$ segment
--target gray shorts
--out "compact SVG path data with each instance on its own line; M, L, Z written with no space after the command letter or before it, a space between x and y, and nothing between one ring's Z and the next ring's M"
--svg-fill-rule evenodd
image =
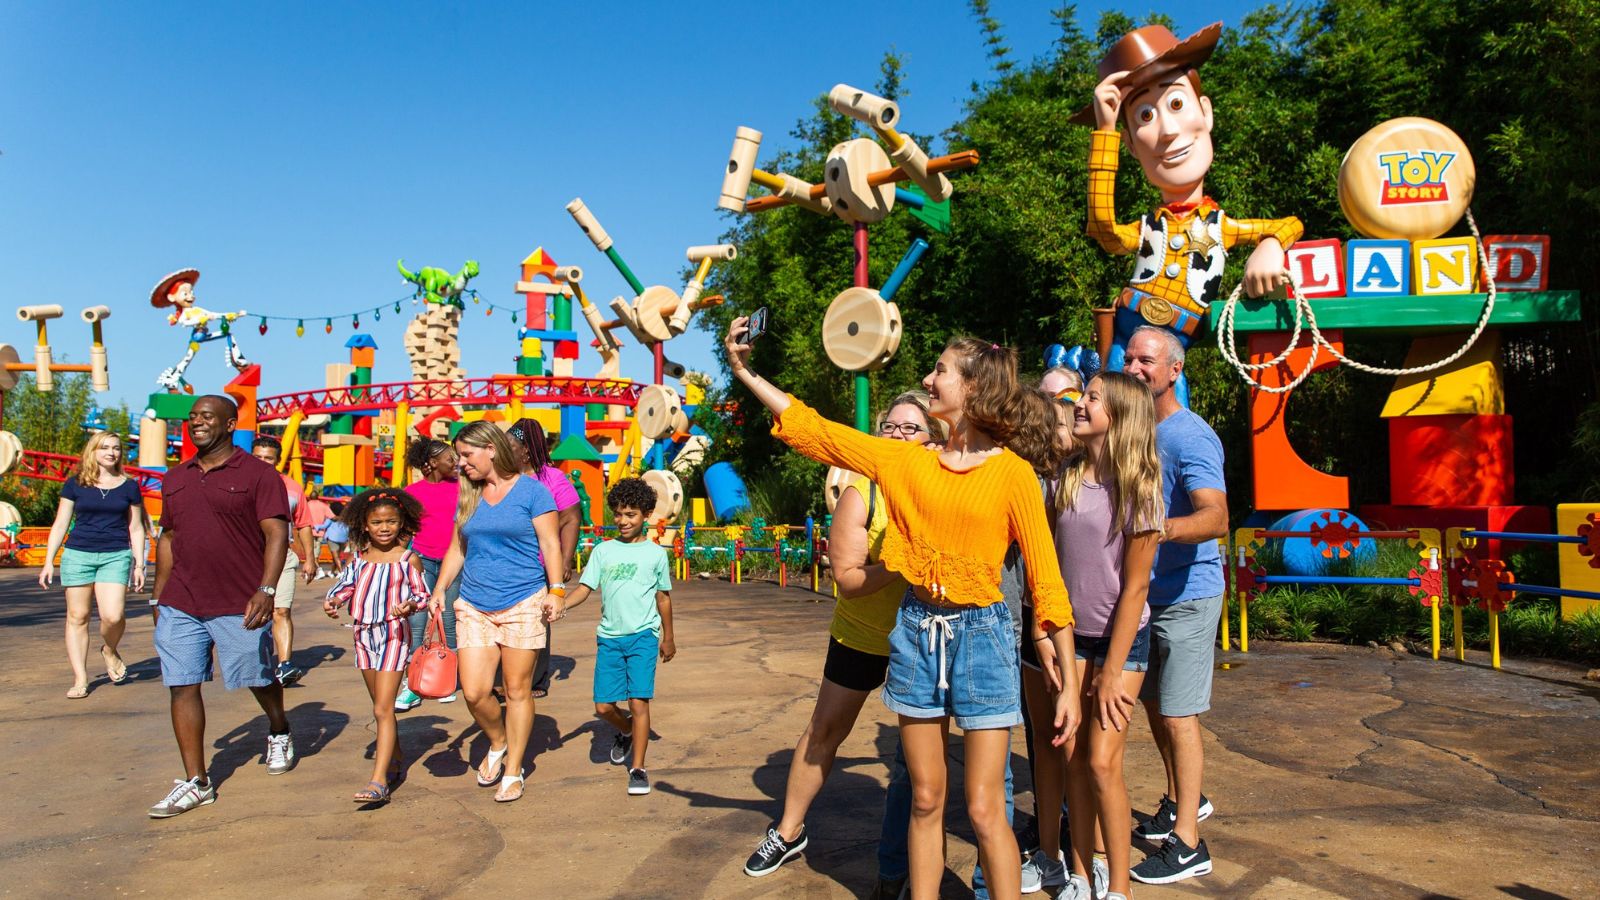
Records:
M1175 718L1197 715L1210 709L1215 650L1223 596L1219 595L1181 602L1166 606L1150 606L1150 638L1149 671L1141 690L1141 699L1154 701L1163 716Z

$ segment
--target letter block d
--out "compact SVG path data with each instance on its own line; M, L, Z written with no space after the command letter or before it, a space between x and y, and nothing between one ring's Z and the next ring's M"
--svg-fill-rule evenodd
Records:
M1488 273L1492 273L1498 290L1513 291L1545 291L1548 284L1550 240L1549 235L1490 235L1484 237L1484 248L1488 262ZM1487 281L1480 276L1481 289L1487 290Z

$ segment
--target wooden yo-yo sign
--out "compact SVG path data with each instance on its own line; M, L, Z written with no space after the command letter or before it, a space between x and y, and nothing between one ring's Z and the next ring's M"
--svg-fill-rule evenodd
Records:
M836 145L828 154L824 180L826 195L832 200L832 211L846 222L871 224L882 220L892 211L895 199L895 188L893 183L876 186L869 185L868 179L871 172L892 168L888 155L875 140L858 138Z
M843 492L857 479L861 476L856 472L836 466L831 466L827 472L825 482L825 503L828 514L832 515Z
M901 317L896 304L884 301L876 290L863 287L851 287L840 293L831 303L824 317L822 329L824 348L831 361L842 370L856 372L880 369L893 358L902 337Z
M1339 171L1338 194L1342 211L1355 229L1368 238L1426 240L1444 234L1459 221L1471 200L1475 184L1475 168L1470 153L1461 138L1443 124L1419 116L1387 120L1365 133L1348 151Z
M669 470L652 470L644 473L640 478L656 492L656 504L647 516L647 521L652 524L663 522L670 523L681 513L684 500L682 484L676 474Z
M681 401L676 392L663 385L651 385L644 388L640 393L635 410L635 418L641 434L648 439L657 440L670 436L673 432L674 421L681 412Z

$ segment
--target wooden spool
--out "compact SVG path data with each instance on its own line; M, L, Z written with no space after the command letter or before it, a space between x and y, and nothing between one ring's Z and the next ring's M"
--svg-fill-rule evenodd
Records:
M0 530L12 525L23 525L20 513L14 505L8 502L0 502ZM42 551L38 551L41 559L42 559Z
M1471 201L1475 183L1475 167L1467 146L1451 129L1435 121L1418 117L1391 118L1370 130L1353 144L1342 162L1338 178L1338 193L1341 209L1356 231L1371 238L1422 240L1438 237L1457 224Z
M672 434L676 417L682 415L681 401L677 393L664 385L649 385L641 391L635 410L635 420L643 437L655 440L666 438Z
M20 357L16 349L8 344L0 344L0 392L9 391L16 386L18 372L2 367L7 365L20 363Z
M882 220L892 211L895 200L895 187L893 183L875 186L867 183L871 173L892 168L888 155L876 141L859 138L836 145L830 152L827 160L824 181L826 194L832 202L832 211L846 222L871 224Z
M669 318L678 305L679 296L671 288L659 285L649 286L635 299L632 308L640 330L656 341L668 341L674 335L669 326Z
M688 416L684 410L680 407L674 411L671 422L672 434L684 434L688 433L690 425Z
M854 372L880 369L893 358L902 337L902 322L897 306L883 300L877 291L871 288L851 287L840 293L831 303L824 317L822 331L824 348L831 361L841 369Z
M24 452L24 446L17 435L9 431L0 431L0 475L8 474L15 470L23 460Z
M825 503L828 514L832 515L843 492L855 481L861 477L859 473L839 467L833 466L828 469L825 480Z
M682 484L677 475L669 470L650 470L641 475L642 480L656 492L656 505L647 515L647 521L652 525L661 522L671 523L678 517L682 510L684 502L684 493Z

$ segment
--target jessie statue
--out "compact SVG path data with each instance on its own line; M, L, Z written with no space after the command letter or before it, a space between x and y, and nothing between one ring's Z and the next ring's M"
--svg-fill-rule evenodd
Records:
M1214 158L1212 101L1202 91L1198 67L1212 54L1223 27L1217 22L1180 41L1167 28L1153 24L1128 33L1113 46L1097 68L1101 77L1091 104L1071 120L1095 127L1090 143L1087 233L1114 255L1135 254L1132 278L1115 300L1114 339L1105 365L1108 371L1121 371L1127 342L1138 326L1153 325L1170 329L1186 348L1204 325L1208 307L1219 295L1227 252L1240 242L1257 245L1245 265L1244 288L1250 297L1262 296L1288 282L1284 251L1304 232L1298 218L1235 219L1204 193L1204 180ZM1127 128L1129 148L1148 180L1161 192L1162 206L1131 222L1118 224L1115 217L1114 190L1120 140L1119 122ZM1174 387L1178 401L1187 407L1187 382L1182 377Z
M163 371L158 378L158 384L169 391L193 393L193 389L182 376L202 343L220 339L225 341L225 360L236 370L242 371L250 365L237 348L231 332L231 322L245 315L245 311L222 313L212 312L196 305L194 287L200 275L198 269L188 268L167 275L153 288L150 299L152 307L173 309L168 318L169 325L188 326L191 330L185 355L176 365ZM214 334L211 329L212 320L217 323L218 329Z

